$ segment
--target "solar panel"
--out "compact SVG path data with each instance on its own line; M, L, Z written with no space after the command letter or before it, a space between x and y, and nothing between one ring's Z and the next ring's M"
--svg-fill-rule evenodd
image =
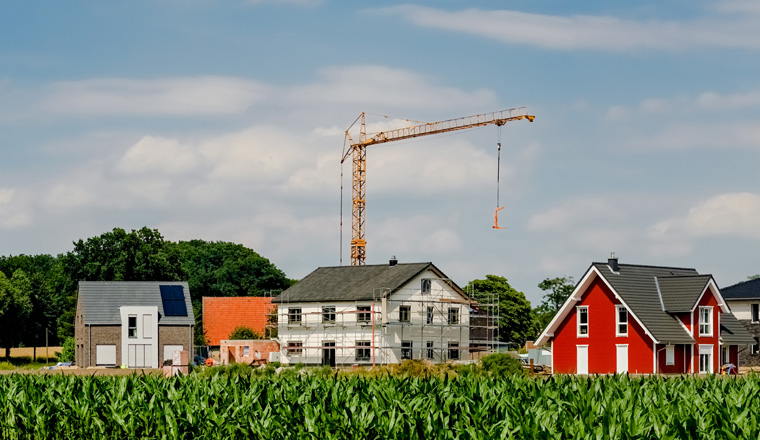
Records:
M165 317L166 316L188 316L183 286L171 285L159 285Z

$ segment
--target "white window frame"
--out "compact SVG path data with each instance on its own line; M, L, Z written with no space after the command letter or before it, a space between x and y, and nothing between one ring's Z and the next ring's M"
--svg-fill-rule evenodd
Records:
M293 307L287 309L288 314L287 315L287 325L301 325L302 321L302 307Z
M665 364L668 366L672 366L675 365L675 346L673 345L666 345L666 351L665 349L666 356L666 360Z
M753 303L751 304L750 305L750 321L752 324L756 324L760 322L760 303Z
M629 318L628 320L629 315L626 307L622 305L617 305L616 308L615 318L616 322L616 336L621 337L628 337L628 328ZM626 319L624 323L620 321L620 315L621 311L625 312ZM621 325L625 325L625 332L620 332Z
M322 324L336 324L336 306L322 306Z
M577 337L581 338L585 338L589 337L589 306L576 306L576 311L577 333ZM586 322L581 324L581 312L585 310ZM584 335L581 331L581 329L584 325L586 329L586 333Z
M356 348L355 351L355 362L365 362L371 360L371 341L367 340L355 341Z
M713 337L713 306L699 306L699 337ZM708 318L704 323L703 319L706 315ZM708 312L705 316L704 312Z

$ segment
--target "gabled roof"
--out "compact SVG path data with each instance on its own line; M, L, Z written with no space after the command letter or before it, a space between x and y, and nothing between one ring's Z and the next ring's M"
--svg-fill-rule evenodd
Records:
M535 343L544 344L567 314L575 302L579 301L581 295L598 276L602 279L633 317L656 342L673 344L692 343L694 339L674 314L692 312L704 293L711 287L718 297L719 304L723 312L721 320L730 314L711 275L700 275L695 269L625 264L618 264L617 271L613 271L607 262L592 264L569 298L549 325L539 337ZM727 320L726 333L729 338L745 340L749 336L743 328L732 326L735 319L732 314Z
M209 341L208 345L215 346L220 345L221 340L228 339L232 331L238 326L247 326L264 336L267 322L267 316L272 307L272 298L268 297L203 297L203 329Z
M692 275L690 276L673 276L657 277L656 282L659 287L662 300L665 311L672 313L685 313L693 311L696 305L712 278L710 275Z
M422 263L400 263L393 266L387 264L379 265L320 267L273 299L273 303L286 302L320 302L369 300L382 298L383 292L394 293L425 270L432 270L439 278L446 279L445 275L429 261ZM465 298L468 296L455 283L448 281L453 289Z
M86 325L121 325L120 306L154 306L158 308L159 318L158 325L195 325L194 317L189 288L187 282L123 281L79 281L78 302ZM184 295L187 316L165 316L161 294L160 286L180 286Z
M753 299L760 299L760 278L749 280L730 286L721 289L724 299L728 300Z

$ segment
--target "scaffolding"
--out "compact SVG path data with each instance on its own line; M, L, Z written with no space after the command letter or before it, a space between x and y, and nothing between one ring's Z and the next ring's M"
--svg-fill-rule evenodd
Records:
M469 291L467 299L455 294L451 280L440 278L423 278L422 288L407 287L390 292L388 288L380 287L373 289L372 299L349 301L307 302L290 302L287 293L281 296L276 308L267 319L269 327L278 327L278 337L281 349L281 358L287 358L289 363L317 364L342 367L356 365L371 366L395 363L405 359L419 359L439 363L450 361L478 359L485 354L493 352L498 345L499 306L497 294L475 295Z

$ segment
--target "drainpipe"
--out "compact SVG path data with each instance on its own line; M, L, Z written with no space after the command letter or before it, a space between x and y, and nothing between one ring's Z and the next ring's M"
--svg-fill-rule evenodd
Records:
M88 360L87 367L90 367L91 365L91 325L92 324L88 325Z

